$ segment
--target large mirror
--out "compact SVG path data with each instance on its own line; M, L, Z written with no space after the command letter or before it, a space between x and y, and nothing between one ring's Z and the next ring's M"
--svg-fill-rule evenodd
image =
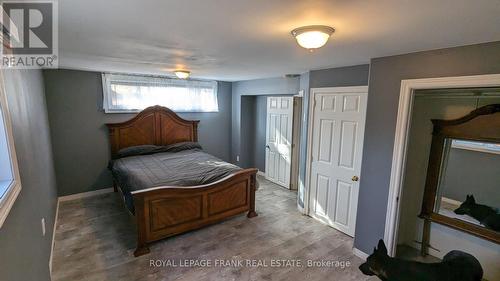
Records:
M451 120L433 120L433 136L429 158L425 188L420 218L424 219L424 223L422 239L422 254L425 255L430 239L430 223L438 223L500 244L500 104L493 104L478 108L462 118Z
M435 202L434 212L444 216L456 219L495 231L500 233L500 144L495 143L446 138L444 143L442 163L440 177Z

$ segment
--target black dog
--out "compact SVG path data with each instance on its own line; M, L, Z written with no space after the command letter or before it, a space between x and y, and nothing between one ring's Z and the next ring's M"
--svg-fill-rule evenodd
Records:
M481 266L477 259L471 255L460 251L452 251L445 255L441 263L425 263L410 261L389 257L384 243L381 239L374 251L359 268L365 275L375 275L384 281L481 281L483 275L483 271Z
M474 218L487 228L497 231L500 231L500 215L492 208L488 206L479 204L476 203L473 195L467 195L466 201L461 204L454 212L457 214L462 215L466 214Z

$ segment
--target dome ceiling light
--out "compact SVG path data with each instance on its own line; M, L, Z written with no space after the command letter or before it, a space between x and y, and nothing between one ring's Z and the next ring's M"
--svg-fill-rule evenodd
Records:
M333 32L334 33L335 29L331 27L322 25L311 25L297 28L291 31L291 33L296 39L298 44L302 47L307 49L312 50L319 48L325 45Z
M180 79L187 79L190 75L190 71L184 70L175 70L174 72L176 76Z

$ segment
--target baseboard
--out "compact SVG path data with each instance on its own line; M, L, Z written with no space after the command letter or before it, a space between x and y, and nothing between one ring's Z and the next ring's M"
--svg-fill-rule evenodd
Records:
M301 214L306 215L307 215L304 208L302 207L298 204L297 205L297 209Z
M356 248L353 248L353 254L358 257L365 261L367 260L365 259L367 259L369 255L362 251Z
M55 237L57 226L58 215L59 207L59 202L60 202L59 198L57 198L56 207L55 217L54 220L51 245L51 250L49 258L49 272L52 278L52 264L53 256L55 241Z
M62 196L58 198L59 202L69 201L72 200L84 198L94 196L103 194L110 193L114 191L112 187L110 188L106 188L93 191L86 192L80 193L64 196Z
M444 255L444 253L437 249L431 245L427 249L427 251L428 255L439 258L442 258ZM417 250L420 252L421 250L422 244L418 242L414 241L413 242L411 245L406 245Z

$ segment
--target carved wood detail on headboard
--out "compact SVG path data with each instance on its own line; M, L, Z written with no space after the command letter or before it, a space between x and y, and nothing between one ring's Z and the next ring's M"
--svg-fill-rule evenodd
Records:
M170 109L160 106L153 106L145 109L139 113L133 118L127 121L119 123L110 123L106 124L109 130L109 135L111 147L111 153L113 158L120 149L138 145L166 145L180 142L189 141L198 142L198 126L199 120L186 120L180 117Z

